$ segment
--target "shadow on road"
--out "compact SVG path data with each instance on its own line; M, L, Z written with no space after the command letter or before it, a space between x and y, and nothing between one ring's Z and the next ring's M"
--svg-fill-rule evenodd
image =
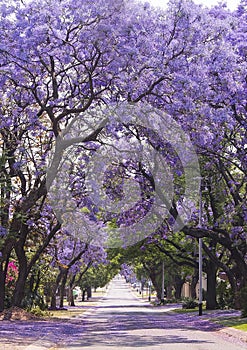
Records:
M64 349L90 348L93 349L108 349L143 348L152 349L155 345L159 350L165 344L176 344L180 350L179 344L184 344L186 349L220 349L217 346L217 339L212 339L213 335L209 333L221 329L220 325L211 322L204 318L189 314L177 314L170 312L165 308L154 307L136 299L128 288L117 281L106 297L96 306L91 309L90 313L71 319L62 320L36 321L14 321L16 322L2 321L0 324L0 349L2 344L7 343L10 349L18 349L20 345L26 344L26 346L35 342L42 343L43 349L49 349L50 346L58 344ZM224 350L232 349L230 346ZM239 349L239 347L233 347L233 349ZM201 331L200 336L197 331Z

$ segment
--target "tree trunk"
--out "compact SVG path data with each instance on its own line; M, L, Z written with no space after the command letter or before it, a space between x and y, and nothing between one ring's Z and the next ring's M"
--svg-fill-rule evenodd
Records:
M62 282L60 288L60 308L63 308L64 306L64 302L65 288L68 274L68 270L67 270L63 272Z
M25 287L28 275L27 262L27 261L24 249L21 243L19 247L18 244L15 248L16 253L18 258L19 267L18 276L14 291L12 305L14 306L21 307L25 294Z
M73 292L73 285L69 284L68 289L68 302L70 306L75 306L75 304Z
M74 296L72 288L71 290L71 295L70 306L74 306L73 307L75 306Z
M52 310L56 310L57 306L56 305L56 294L53 293L51 297L50 308Z
M150 275L150 278L151 280L157 295L157 299L160 300L161 300L161 283L158 283L156 279L157 278L152 278L153 276L151 277Z
M87 290L83 289L82 294L82 302L86 301L85 300L86 291Z
M210 260L208 261L207 262L207 284L206 303L206 309L211 310L213 310L217 308L216 291L216 283L217 267L215 263Z
M178 275L176 275L175 278L175 298L177 299L181 299L182 288L185 281L185 278L182 278Z
M75 306L73 291L75 280L76 274L72 275L72 276L69 283L69 305L71 306Z
M192 299L196 299L197 297L196 288L198 281L199 277L199 273L197 269L196 271L195 269L194 274L192 277L191 286L191 297Z
M166 298L168 299L172 299L172 287L170 283L168 286L167 284L166 291Z
M91 286L88 286L87 289L87 300L88 300L92 297L92 293Z
M28 234L28 226L24 224L21 227L19 240L15 242L15 247L14 247L17 257L19 266L17 282L16 283L14 292L13 297L12 305L14 306L21 307L25 294L25 287L28 275L28 270L26 254L24 248L26 238Z
M50 308L51 310L55 310L57 308L56 301L56 295L61 279L63 274L61 268L60 271L56 279L56 281L53 286L51 293L51 301Z
M5 293L5 274L4 272L3 265L1 262L0 271L0 311L1 313L4 309Z
M12 305L14 306L21 307L25 294L25 288L27 277L27 272L23 267L20 272L17 280L13 297Z
M157 298L159 300L161 300L161 265L159 265L157 264L154 269L147 269L149 276L150 279L156 292Z

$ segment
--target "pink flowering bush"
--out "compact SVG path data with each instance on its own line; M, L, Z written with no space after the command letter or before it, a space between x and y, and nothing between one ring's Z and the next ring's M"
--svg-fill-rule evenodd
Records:
M6 293L5 303L8 308L11 304L10 304L13 294L14 290L18 275L18 267L16 264L15 260L13 260L8 263L8 267L7 272L5 284L6 288Z
M8 267L6 279L6 284L8 288L13 289L15 285L16 280L18 275L18 268L14 260L9 262Z

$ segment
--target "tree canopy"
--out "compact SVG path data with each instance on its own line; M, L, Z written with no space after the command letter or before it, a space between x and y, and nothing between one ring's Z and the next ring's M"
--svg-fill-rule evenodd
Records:
M222 5L206 9L190 0L171 0L165 11L137 1L40 0L36 1L0 1L0 53L0 165L1 169L0 256L0 311L5 307L8 266L14 260L18 267L11 303L20 307L25 295L25 288L33 270L39 285L41 277L36 268L46 259L56 267L59 277L54 285L55 294L63 269L78 273L92 263L102 264L106 257L107 248L127 247L142 241L168 256L173 251L179 264L188 260L191 238L205 237L204 251L207 258L227 273L234 292L244 287L247 279L246 255L247 251L246 230L247 212L246 159L247 114L246 87L246 1L242 0L237 10L232 12ZM199 208L199 189L203 198L202 226L198 228ZM183 240L176 240L181 233Z

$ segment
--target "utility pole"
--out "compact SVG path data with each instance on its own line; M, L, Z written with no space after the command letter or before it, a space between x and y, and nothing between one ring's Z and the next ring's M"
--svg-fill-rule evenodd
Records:
M164 261L162 261L162 280L161 284L162 282L161 289L161 303L164 303Z
M148 283L148 299L150 303L151 300L151 280L149 280Z
M202 273L203 268L202 249L202 239L200 236L199 241L199 282L199 316L203 315L202 314ZM200 179L199 199L199 228L202 228L202 179Z

